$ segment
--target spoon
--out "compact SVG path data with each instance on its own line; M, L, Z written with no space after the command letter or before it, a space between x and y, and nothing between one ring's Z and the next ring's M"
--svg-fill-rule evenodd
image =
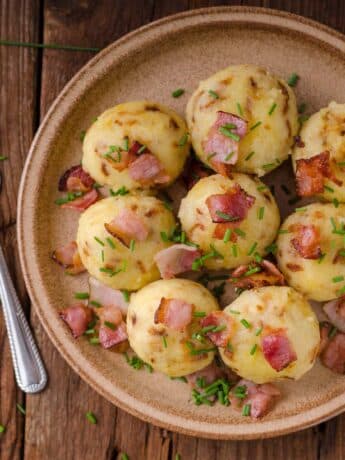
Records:
M45 388L47 381L47 375L41 358L23 310L12 282L1 245L0 246L0 297L4 314L5 323L7 330L14 370L17 383L20 389L26 393L37 393Z

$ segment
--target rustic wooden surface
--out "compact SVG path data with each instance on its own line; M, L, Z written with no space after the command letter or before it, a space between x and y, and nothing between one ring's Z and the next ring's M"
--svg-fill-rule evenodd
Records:
M40 121L59 92L76 71L92 57L93 53L35 49L0 46L0 154L10 158L0 164L4 184L0 199L0 236L16 286L28 314L48 370L50 379L48 388L40 395L25 396L15 386L5 329L0 315L0 424L6 425L6 432L0 436L0 459L53 460L114 460L121 457L121 452L126 452L131 460L174 459L177 452L183 460L225 459L229 460L240 459L333 460L345 458L345 414L311 429L288 436L263 441L241 442L210 441L188 437L154 427L139 420L114 407L93 391L67 366L44 332L35 314L30 308L19 265L15 230L17 193L21 171L31 141ZM69 44L102 48L126 33L148 22L173 13L199 7L240 3L212 0L85 0L81 1L59 0L0 0L0 38L24 41ZM246 5L263 6L286 10L318 20L345 33L345 3L341 0L260 0L240 2ZM84 417L89 409L97 415L98 425L92 425ZM22 415L16 408L18 401L26 407L26 416Z

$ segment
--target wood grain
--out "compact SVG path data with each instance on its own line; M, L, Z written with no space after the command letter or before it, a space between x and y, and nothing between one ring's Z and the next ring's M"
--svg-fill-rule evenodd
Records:
M49 372L50 380L48 389L39 395L26 397L27 415L25 421L25 449L22 444L24 419L15 409L15 402L22 397L15 387L3 324L0 320L0 423L7 424L7 432L0 440L0 459L7 459L105 459L117 459L120 452L127 452L131 460L152 459L174 459L177 452L183 459L228 459L272 459L277 458L314 460L318 459L329 460L345 458L344 428L345 415L317 427L296 434L270 440L251 442L217 442L187 437L151 426L114 407L89 388L65 363L46 335L33 311L31 317L37 339ZM10 154L10 162L0 165L4 172L5 187L0 198L0 228L9 227L1 235L22 300L26 300L17 257L14 228L18 182L23 163L35 126L36 103L39 102L41 119L64 85L90 57L92 53L43 50L41 86L37 87L38 52L33 50L0 47L0 62L7 62L0 69L1 87L8 90L0 92L2 112L5 116L0 125L0 154ZM31 0L1 2L0 37L30 41L39 40L39 9L43 6L43 37L45 42L102 47L141 25L169 14L197 7L240 3L234 2L197 0L101 1L73 2L66 0L40 2ZM260 0L240 2L247 5L274 7L310 17L345 32L345 6L343 1ZM98 417L98 425L91 425L84 416L89 409Z

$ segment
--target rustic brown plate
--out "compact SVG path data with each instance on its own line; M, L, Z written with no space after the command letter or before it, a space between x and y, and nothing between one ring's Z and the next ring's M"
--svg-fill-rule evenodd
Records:
M342 103L345 92L345 41L343 36L324 26L301 17L266 9L239 7L221 7L193 11L172 16L143 27L127 35L105 49L87 64L64 89L50 109L35 138L27 160L21 184L18 217L18 237L22 265L28 290L42 323L54 344L77 373L96 390L116 405L149 422L188 434L221 439L245 439L269 437L305 428L340 413L345 407L344 378L330 373L318 364L299 383L285 381L280 385L285 396L272 412L260 421L254 421L220 405L211 408L204 406L197 407L189 402L189 391L186 385L158 374L132 370L122 356L90 346L84 338L74 341L57 314L58 309L71 302L73 291L82 291L81 282L86 287L86 278L67 279L48 257L58 244L74 239L78 215L72 211L59 209L54 203L59 175L68 167L81 160L80 132L89 126L93 118L108 107L124 101L145 98L156 100L170 106L183 114L187 99L201 79L230 64L249 63L263 65L284 78L296 71L301 77L297 90L298 100L307 102L309 111L317 110L333 99ZM186 94L178 99L171 98L171 91L179 87L187 88ZM288 173L284 171L276 176L277 183Z

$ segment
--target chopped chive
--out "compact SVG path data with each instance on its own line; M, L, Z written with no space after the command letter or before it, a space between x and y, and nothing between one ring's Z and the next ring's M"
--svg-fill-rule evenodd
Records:
M254 254L254 258L256 262L261 263L263 259L259 253L255 252Z
M286 234L291 232L287 229L280 229L278 232L278 234Z
M162 241L167 242L169 241L169 238L166 232L162 231L161 233L160 231L160 234Z
M130 241L130 245L129 247L131 252L134 252L135 246L135 240L131 239Z
M265 208L264 207L260 207L258 211L258 219L261 220L263 219L264 215Z
M95 334L95 329L87 329L84 334L87 335L91 335Z
M333 230L334 231L337 229L336 224L334 217L331 217L330 219Z
M239 220L239 217L235 217L230 215L230 214L225 213L218 210L217 209L216 213L218 216L225 220L230 222L233 221Z
M335 208L338 208L339 206L339 200L337 198L333 198L333 201L332 201Z
M259 336L261 333L263 329L262 325L260 328L259 327L255 333L255 336Z
M244 327L248 329L251 328L251 324L245 319L244 318L240 320L240 322Z
M248 252L247 255L250 256L253 254L258 244L257 242L254 242Z
M75 292L74 295L75 298L78 299L82 300L85 299L89 299L89 293L85 292Z
M121 456L121 460L129 460L129 457L127 453L122 453Z
M334 283L338 283L339 282L344 281L344 276L340 275L341 276L336 276L332 278L332 282Z
M224 126L222 126L219 128L219 132L225 136L230 138L236 141L236 142L240 141L240 136L237 134L233 132L228 128Z
M24 407L21 404L17 403L16 406L18 410L22 415L26 415L26 411Z
M306 103L302 102L304 103L301 103L298 107L298 112L299 114L303 114L305 112L306 108Z
M178 453L176 453L175 458L175 460L181 460L181 455Z
M139 155L145 151L147 147L145 146L147 145L142 145L139 149L137 153L138 155L139 153Z
M104 321L104 325L110 329L112 330L116 330L116 324L113 323L108 321Z
M102 240L95 236L94 238L96 242L97 242L102 246L104 247L105 245L103 241Z
M199 312L197 311L193 313L193 316L196 317L204 317L206 316L206 312Z
M0 434L4 433L6 431L6 427L0 424Z
M245 157L245 161L249 161L255 153L253 150L252 152L251 152Z
M8 157L0 155L0 161L4 161L8 159Z
M250 269L245 272L243 276L246 277L259 272L262 271L261 267L254 267Z
M177 380L181 381L185 383L187 383L187 381L186 377L182 376L180 377L170 377L171 380Z
M257 189L259 191L269 190L267 189L269 188L265 185L260 185L262 186L258 186Z
M337 162L337 165L340 167L345 167L345 161L343 162Z
M129 193L129 190L124 186L123 186L118 189L119 190L113 191L115 190L110 189L110 194L113 196L119 196L117 195L123 196Z
M243 111L240 103L238 101L237 104L237 109L240 116L243 116Z
M337 328L335 326L331 326L333 327L331 328L328 334L328 338L332 338L336 335L337 331Z
M244 238L246 235L246 233L242 230L239 228L237 228L234 230L236 234Z
M130 138L126 137L124 139L124 145L123 149L124 151L128 151L129 149L129 139Z
M340 296L342 296L345 292L345 286L344 286L339 290L337 291L337 295Z
M96 307L97 308L98 308L102 307L101 303L98 302L94 300L92 300L91 299L90 304Z
M326 256L326 253L321 253L320 257L318 258L318 262L319 264L323 261Z
M236 152L231 151L233 152L231 152L225 157L224 161L229 161L234 154Z
M91 413L90 411L86 413L86 417L88 421L92 424L97 424L97 420L95 416L92 412Z
M308 115L301 115L298 117L298 121L301 125L302 124L310 118L310 116Z
M268 253L272 253L274 255L276 253L277 249L277 245L276 243L272 243L272 244L267 246L266 248L265 246L265 251Z
M207 157L207 161L208 161L213 158L213 157L217 155L217 153L216 152L209 154Z
M177 98L184 94L185 90L183 88L179 88L175 90L171 93L172 97Z
M86 131L84 130L83 129L80 133L80 141L83 142L86 134Z
M97 337L92 337L94 338L90 338L89 343L93 345L96 345L100 343L100 339Z
M275 103L273 103L269 110L268 115L270 115L270 117L273 113L277 106L277 104Z
M232 247L232 253L233 257L237 257L238 255L238 249L237 244L233 244Z
M163 335L162 338L164 348L167 348L167 343L166 336Z
M330 191L328 192L334 193L334 189L331 187L327 185L324 185L324 190L326 191Z
M255 129L263 123L260 121L259 121L256 123L252 126L251 125L250 131L254 130Z
M109 246L113 249L115 249L115 247L116 247L114 243L110 237L106 237L106 240Z
M100 271L107 274L111 277L114 276L122 271L126 271L123 268L119 269L116 270L108 267L102 267L98 270Z
M104 256L104 250L102 250L101 253L101 259L104 264L105 257Z
M257 349L257 344L253 345L253 346L250 351L250 355L254 355Z
M266 164L262 165L262 168L266 170L269 170L274 168L275 167L275 163L268 163L270 164Z
M231 238L232 230L228 228L228 230L227 228L223 238L223 242L225 243L229 242L230 238Z
M219 95L213 90L208 90L208 94L214 99L219 99Z
M303 212L307 211L307 207L297 207L296 209L295 207L295 212Z
M245 416L249 416L251 411L251 405L249 404L245 404L243 407L242 411L242 415Z
M241 312L236 310L230 309L229 312L233 314L239 315L240 313Z
M130 294L128 290L122 290L122 292L125 302L127 302L128 303L130 299Z
M295 87L299 79L299 77L295 72L293 73L289 76L289 77L287 81L287 84L291 87Z
M179 148L180 147L184 147L186 144L188 140L189 135L187 134L189 133L185 133L181 138L178 143Z

